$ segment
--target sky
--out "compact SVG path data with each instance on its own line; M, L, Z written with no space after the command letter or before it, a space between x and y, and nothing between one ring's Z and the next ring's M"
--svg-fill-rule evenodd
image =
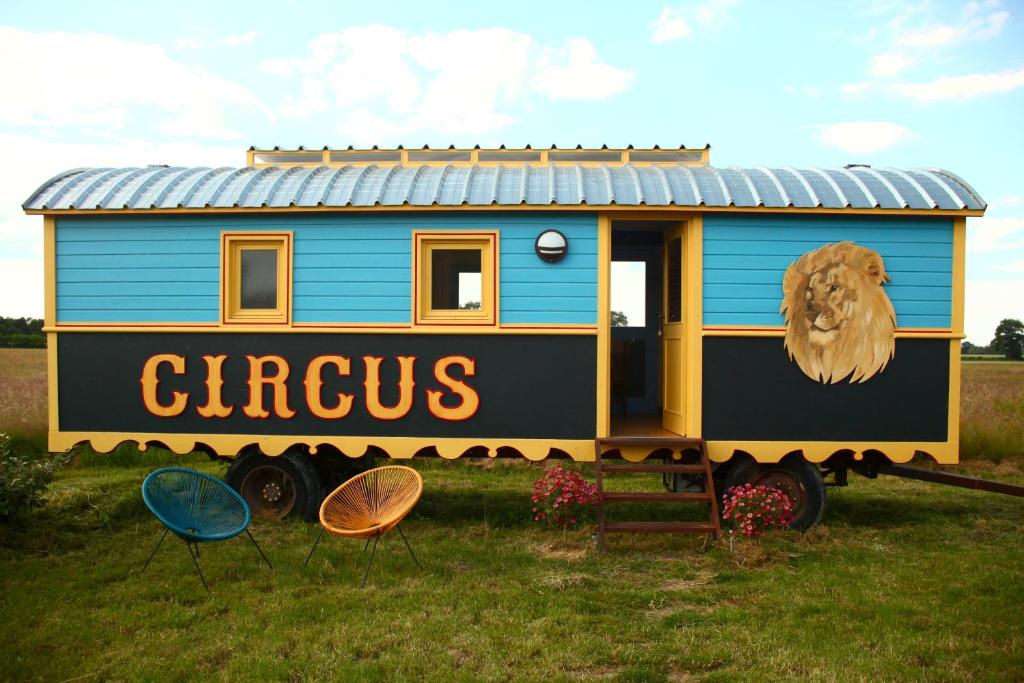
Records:
M249 145L293 147L498 145L712 146L713 165L837 166L848 163L949 169L970 182L990 204L986 217L968 219L967 339L987 344L1000 318L1024 316L1024 1L1001 0L893 2L889 0L633 2L319 2L315 0L263 2L174 2L173 10L141 3L3 1L0 11L0 232L0 315L42 317L42 218L24 216L19 205L45 180L69 167L153 164L241 166Z

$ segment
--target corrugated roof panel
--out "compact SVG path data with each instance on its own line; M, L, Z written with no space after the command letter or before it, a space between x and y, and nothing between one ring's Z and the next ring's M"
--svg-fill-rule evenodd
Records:
M944 169L928 169L933 173L941 178L946 179L953 190L965 204L968 209L974 209L985 208L986 205L983 199L960 177Z
M888 169L879 168L875 171L883 176L896 190L896 191L906 202L909 208L919 210L932 208L932 202L926 197L905 177Z
M718 179L706 168L701 167L699 168L687 169L692 171L703 204L707 206L718 206L723 207L728 205L728 200L719 183Z
M56 209L67 209L75 203L81 193L93 183L96 178L110 172L110 168L88 169L80 174L70 177L67 181L48 201L47 208Z
M845 195L830 181L832 180L816 169L803 169L801 173L808 183L822 206L828 208L846 208L847 202Z
M797 169L785 167L771 169L781 184L793 206L801 208L814 208L818 206L818 199L809 185Z
M841 169L749 168L719 168L679 164L520 166L310 166L222 168L188 168L166 167L74 169L46 181L23 205L27 210L191 208L354 206L516 206L603 206L607 205L684 206L857 209L984 210L985 202L961 179L947 171L932 169L877 169L859 165Z
M914 169L906 172L916 180L935 201L939 209L958 210L965 208L965 204L955 193L947 180L929 171L922 169Z
M879 208L888 209L901 209L909 206L905 199L899 195L894 186L872 169L867 167L858 166L849 168L850 173L859 179L868 189L878 202Z
M731 199L734 204L738 206L757 206L758 202L742 174L735 169L731 168L719 168L717 171L727 187Z

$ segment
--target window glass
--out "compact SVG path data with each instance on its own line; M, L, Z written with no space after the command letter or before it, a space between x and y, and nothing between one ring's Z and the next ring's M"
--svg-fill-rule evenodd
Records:
M248 249L242 248L241 256L240 309L275 309L277 305L277 286L278 280L277 259L278 253L276 249Z
M479 310L481 301L482 263L480 249L455 249L433 248L431 252L431 308L435 310Z
M617 327L646 327L646 261L613 261L611 265L611 325Z
M682 242L680 238L675 238L667 244L668 253L667 274L668 281L667 288L667 322L673 323L681 322L682 308Z

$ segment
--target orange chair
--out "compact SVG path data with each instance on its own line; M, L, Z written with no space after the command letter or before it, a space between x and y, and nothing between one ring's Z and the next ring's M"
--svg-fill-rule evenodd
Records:
M397 529L417 566L422 568L403 533L399 524L418 502L423 490L422 476L414 469L402 466L385 466L368 470L348 480L326 497L320 508L321 530L304 564L308 564L325 530L334 535L345 538L365 538L364 554L372 538L373 546L361 587L365 585L378 542L382 536L393 529Z

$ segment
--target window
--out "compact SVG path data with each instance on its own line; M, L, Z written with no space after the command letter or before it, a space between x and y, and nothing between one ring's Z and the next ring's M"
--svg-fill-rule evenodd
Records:
M275 324L287 324L290 320L291 298L290 292L291 276L291 233L223 233L222 238L222 315L224 323Z
M497 259L497 233L458 232L452 233L416 232L415 237L415 319L418 324L469 324L492 325L496 322L497 283L496 279Z

